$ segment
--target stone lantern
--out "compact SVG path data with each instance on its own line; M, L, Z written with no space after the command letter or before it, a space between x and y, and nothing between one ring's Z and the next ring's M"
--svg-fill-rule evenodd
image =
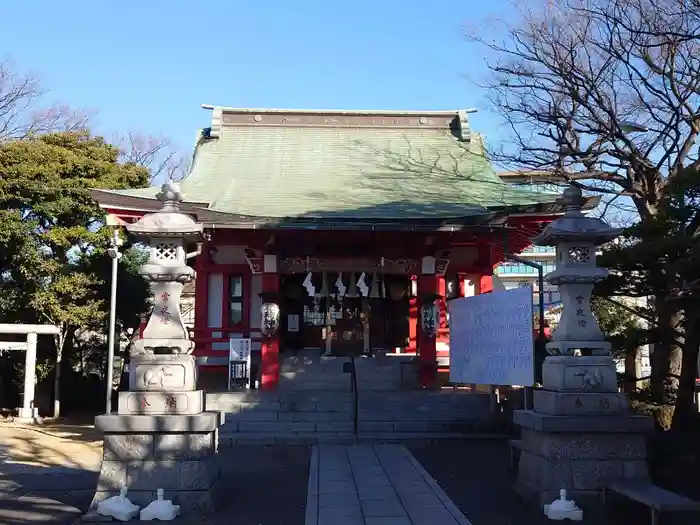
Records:
M119 393L118 413L96 417L95 426L104 432L104 456L93 507L105 498L116 495L128 483L129 498L142 508L153 500L158 489L165 489L168 499L174 500L180 505L182 516L198 516L214 511L214 487L219 478L218 466L213 459L217 449L217 429L223 422L220 412L204 412L204 392L196 389L196 365L192 353L194 345L183 322L180 309L180 298L183 286L195 278L195 271L187 265L187 259L198 255L202 248L190 253L186 252L187 243L201 241L203 226L179 210L183 197L176 183L167 182L155 197L163 204L160 211L148 214L126 228L148 246L149 259L140 269L140 274L150 283L154 301L153 308L141 338L130 344L129 391Z
M540 505L552 502L564 488L583 508L596 506L600 502L599 493L605 483L615 479L647 480L649 474L646 463L646 433L653 429L652 419L631 413L626 395L618 392L615 364L610 354L611 345L606 341L591 310L590 300L594 284L607 276L608 270L596 266L596 248L618 236L621 232L599 219L583 215L582 208L585 201L579 188L571 187L563 192L564 215L550 224L534 240L535 245L556 247L556 269L545 276L545 280L559 287L562 304L561 319L547 347L548 355L542 368L543 388L533 391L533 409L514 411L514 422L522 428L521 452L516 489L523 497Z
M551 355L571 355L589 350L592 355L609 355L610 343L605 341L596 319L591 310L591 296L594 285L608 275L608 270L596 266L596 248L612 240L621 234L621 230L610 227L600 219L586 216L581 211L584 199L579 188L571 187L564 191L562 202L567 210L564 216L548 225L542 233L534 239L534 243L541 246L554 246L556 250L556 269L545 276L548 283L558 286L562 303L562 315L551 341L546 347Z
M139 356L150 356L154 354L190 355L194 347L182 318L180 308L180 298L184 285L194 280L196 271L187 265L187 260L199 254L201 250L201 243L197 252L186 253L187 243L202 241L203 224L197 223L188 215L179 212L179 204L183 198L177 185L172 182L163 185L156 198L163 203L162 211L146 215L135 223L127 226L128 232L148 244L149 260L140 268L139 273L150 283L154 301L153 309L140 340L133 343L131 353L138 361ZM130 389L138 389L141 385L137 384L130 384Z

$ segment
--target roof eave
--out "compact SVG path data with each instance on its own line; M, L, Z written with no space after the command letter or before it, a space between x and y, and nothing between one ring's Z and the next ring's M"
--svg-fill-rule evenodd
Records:
M218 110L228 113L263 113L284 114L288 113L301 114L324 114L347 115L379 115L432 116L443 115L455 116L461 113L473 113L478 112L476 108L445 110L429 110L425 111L407 110L362 110L358 109L354 110L324 109L295 109L273 108L240 108L207 104L202 104L201 108L211 110Z
M92 197L102 209L120 209L143 212L147 213L160 210L163 204L155 198L155 192L153 198L135 196L121 194L111 190L94 189L90 191ZM208 208L210 203L206 202L189 201L182 204L187 208Z

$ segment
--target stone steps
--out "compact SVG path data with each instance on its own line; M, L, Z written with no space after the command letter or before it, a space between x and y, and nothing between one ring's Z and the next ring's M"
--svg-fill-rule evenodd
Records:
M309 442L344 442L349 436L354 440L354 399L352 393L300 391L288 392L281 391L273 392L251 391L207 394L207 410L225 411L225 422L219 431L223 443L254 442L261 443L278 442L277 439L294 441L301 436ZM447 391L400 391L396 392L360 392L358 396L358 432L364 436L417 435L439 439L443 435L464 435L490 422L489 395Z
M349 391L351 387L351 375L343 371L344 364L351 362L350 358L332 357L322 357L313 352L305 352L301 355L288 357L280 364L280 390L322 390ZM359 389L366 391L388 391L399 390L403 388L415 388L417 384L417 377L414 367L404 365L413 358L403 355L379 355L375 357L359 357L355 359L355 367Z
M443 442L448 441L461 441L465 440L465 434L453 432L430 433L412 432L394 432L386 433L360 432L357 436L350 432L316 432L308 433L301 432L297 433L220 434L219 442L220 446L247 445L273 445L277 444L292 445L334 444L347 445L358 443L372 443L376 444L395 443L410 444ZM484 438L503 437L499 435L480 434L474 437Z
M294 433L353 432L353 420L349 421L321 421L317 422L297 421L226 421L219 431L223 434L252 433ZM435 421L426 422L420 421L358 421L358 431L365 432L464 432L474 429L475 422Z
M358 437L354 435L355 397L351 390L351 375L343 372L343 366L350 359L320 357L317 353L307 352L302 355L287 357L282 364L279 386L276 391L250 391L206 394L206 409L225 412L225 422L220 431L221 443L269 443L299 441L307 443L328 442L356 442ZM488 394L453 391L403 390L401 374L414 368L400 364L409 360L408 356L378 356L374 358L359 358L355 361L358 381L357 416L359 435L369 440L385 440L392 436L401 441L413 436L419 439L440 439L464 434L489 423L491 419Z

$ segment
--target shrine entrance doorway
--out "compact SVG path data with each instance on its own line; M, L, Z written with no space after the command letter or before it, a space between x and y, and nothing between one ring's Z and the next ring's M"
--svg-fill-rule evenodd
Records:
M283 274L281 283L282 297L281 352L293 352L305 349L317 349L327 355L346 357L353 355L369 354L376 350L393 351L398 348L404 349L408 346L409 304L410 284L409 277L400 275L385 275L372 286L372 294L368 297L355 293L338 293L335 286L339 273L326 272L325 281L322 272Z

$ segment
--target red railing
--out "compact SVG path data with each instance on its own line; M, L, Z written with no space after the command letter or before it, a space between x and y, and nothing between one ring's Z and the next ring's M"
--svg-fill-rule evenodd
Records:
M228 334L236 334L243 338L250 338L252 342L262 342L263 336L259 335L251 337L251 330L248 328L234 327L212 328L188 328L191 338L195 343L195 348L194 355L199 356L218 354L222 351L212 349L213 343L224 343L228 344L230 338ZM222 333L221 337L214 337L213 333Z

